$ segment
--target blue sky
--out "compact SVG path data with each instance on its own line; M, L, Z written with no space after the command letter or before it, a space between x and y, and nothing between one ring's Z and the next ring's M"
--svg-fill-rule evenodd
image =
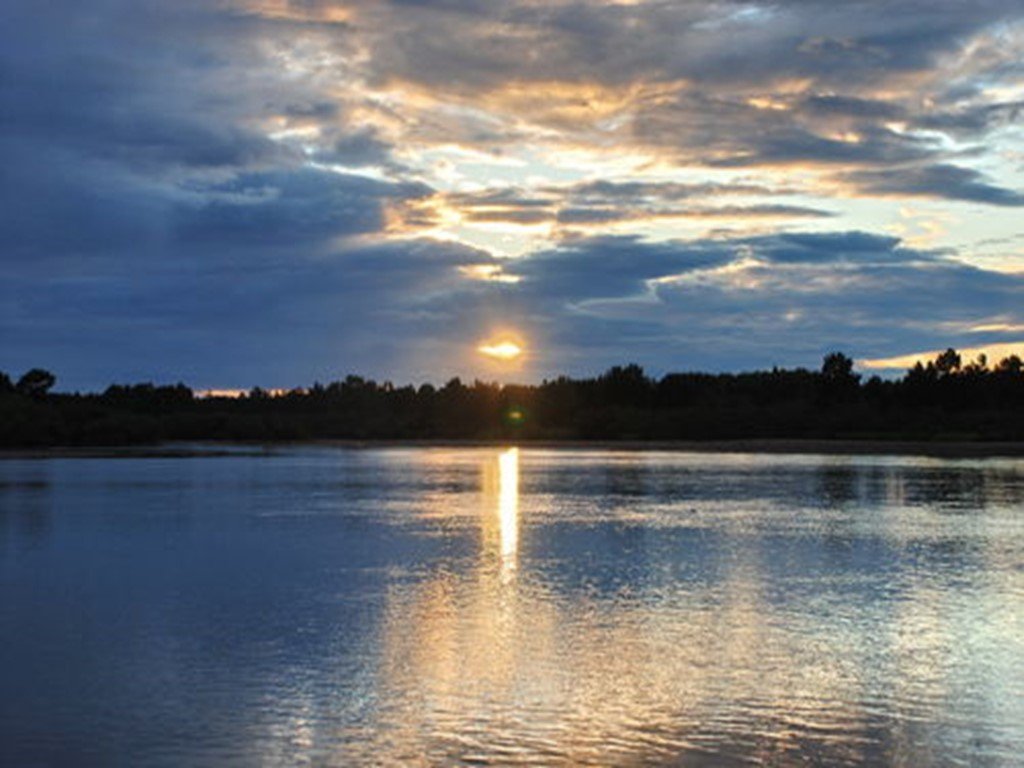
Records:
M654 372L818 365L823 352L842 348L870 373L947 346L1001 354L1024 349L1024 13L1018 1L941 2L564 2L560 0L335 2L312 0L81 0L73 2L6 1L0 9L0 371L48 366L67 388L96 388L113 381L184 381L196 387L288 387L358 373L405 382L464 377L532 381L559 374L590 374L632 360ZM525 350L513 360L492 359L478 349L505 341Z

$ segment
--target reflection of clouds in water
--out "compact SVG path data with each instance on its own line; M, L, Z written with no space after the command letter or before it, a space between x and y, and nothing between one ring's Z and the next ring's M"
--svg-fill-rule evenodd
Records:
M51 526L51 486L45 462L34 462L30 464L19 462L4 462L7 466L0 465L0 557L7 548L3 540L8 539L12 545L20 549L32 549L40 546L49 538Z

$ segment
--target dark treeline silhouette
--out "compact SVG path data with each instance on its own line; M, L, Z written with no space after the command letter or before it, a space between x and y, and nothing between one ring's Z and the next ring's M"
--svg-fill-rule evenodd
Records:
M266 441L313 439L693 440L767 438L946 440L1024 440L1024 363L1014 355L990 367L983 358L965 365L952 348L925 365L918 364L899 380L863 379L853 371L853 360L838 352L827 355L819 371L778 369L736 374L673 373L654 380L637 365L616 366L596 378L574 379L563 377L528 386L450 380L445 386L398 386L353 376L325 385L272 394L257 388L241 397L197 397L187 386L115 385L100 394L54 394L55 376L44 369L32 369L15 382L0 372L0 447L146 444L164 441L223 440Z

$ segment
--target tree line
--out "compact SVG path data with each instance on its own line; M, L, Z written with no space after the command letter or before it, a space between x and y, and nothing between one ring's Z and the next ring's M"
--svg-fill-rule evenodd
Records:
M983 357L966 364L953 348L924 364L918 363L900 379L864 378L855 372L853 360L838 351L825 356L820 370L778 368L744 373L670 373L658 379L649 376L636 364L616 366L593 378L560 377L534 385L507 385L454 378L443 385L400 386L352 375L338 381L276 394L256 388L239 397L200 397L183 383L163 387L149 383L111 386L101 393L53 393L57 378L45 369L31 369L15 381L0 372L0 447L122 445L211 440L276 441L315 439L624 440L801 439L1024 440L1024 363L1015 355L990 366Z

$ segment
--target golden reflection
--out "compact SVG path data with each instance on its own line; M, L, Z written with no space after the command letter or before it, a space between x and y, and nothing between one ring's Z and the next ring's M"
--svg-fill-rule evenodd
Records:
M500 548L503 570L510 570L515 568L516 555L518 547L519 471L519 455L518 448L511 448L499 455L498 500L498 507L500 538Z
M803 589L780 572L775 553L756 533L765 522L762 500L706 502L688 511L684 528L677 528L679 508L566 509L538 494L528 502L548 556L528 558L518 551L519 451L513 448L500 452L432 452L422 458L434 471L481 472L481 495L440 493L431 504L430 517L480 536L480 548L420 578L392 581L381 626L379 663L374 678L383 702L367 722L332 735L346 745L345 759L352 763L436 765L469 762L512 764L677 764L694 755L717 753L722 762L796 763L811 749L826 763L861 764L874 757L869 739L879 720L869 705L875 693L896 687L901 700L923 707L932 691L954 697L957 680L949 672L984 663L957 653L957 637L971 637L980 617L996 615L997 602L979 608L953 603L929 582L905 586L916 597L892 611L886 604L860 606L830 591L825 601L805 606L800 595L781 599L772 584ZM628 551L635 574L624 580L613 574L580 582L581 557L611 557ZM923 765L913 730L894 722L892 762ZM565 550L552 526L569 519L588 550ZM607 454L602 460L618 474L641 471L633 456ZM721 533L724 548L708 556L698 529ZM1013 649L1018 627L1014 623L990 628L1008 640L990 647ZM702 579L681 578L680 564L688 561L707 566ZM737 468L760 460L736 456ZM836 557L833 547L811 553ZM575 467L582 472L585 458L574 457ZM880 652L893 666L877 664Z

